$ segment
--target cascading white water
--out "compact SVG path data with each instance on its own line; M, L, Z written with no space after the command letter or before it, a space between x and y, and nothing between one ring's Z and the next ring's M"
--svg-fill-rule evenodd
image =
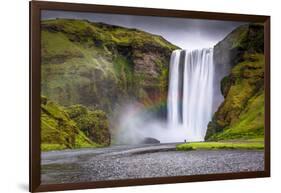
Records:
M169 80L168 102L168 121L170 125L170 126L174 126L178 124L179 118L178 100L179 96L179 91L178 87L179 83L179 77L178 79L179 73L179 69L180 55L181 51L180 50L176 50L172 53L170 61Z
M168 95L168 123L170 128L176 131L180 130L184 130L187 135L182 137L188 141L203 141L207 130L207 125L211 119L212 115L213 93L213 78L214 74L213 57L213 50L211 47L210 49L194 50L190 52L183 50L177 50L173 51L170 62L169 86Z

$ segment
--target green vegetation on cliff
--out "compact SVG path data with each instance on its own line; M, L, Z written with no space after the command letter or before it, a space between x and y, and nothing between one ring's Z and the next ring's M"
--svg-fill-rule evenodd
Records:
M45 20L41 22L42 47L41 51L42 55L42 94L51 100L65 106L79 104L104 110L109 113L115 105L125 100L127 96L134 97L142 101L150 101L156 94L166 98L167 88L168 73L161 73L168 70L169 57L172 51L177 48L160 36L135 29L131 29L102 23L95 23L85 20L63 19L55 19L51 20Z
M220 105L211 122L209 123L207 133L205 139L211 141L215 141L235 139L245 140L248 139L263 138L264 134L264 65L263 42L263 26L258 24L251 24L249 25L243 26L237 29L226 38L222 41L230 41L227 43L221 42L217 49L221 49L222 45L227 45L231 44L231 47L225 48L224 52L230 52L234 50L239 50L239 52L232 52L232 61L229 61L232 66L230 74L221 80L221 91L224 97L224 102ZM218 54L223 51L217 51Z
M74 120L77 125L78 128L90 139L94 142L103 145L110 145L110 140L109 123L107 119L106 113L101 110L98 110L92 111L81 105L74 105L69 107L68 108L67 106L66 111L71 119Z
M70 115L69 110L49 100L45 97L41 97L41 147L42 151L68 149L87 147L99 147L110 144L110 136L105 137L98 140L96 140L84 130L84 128L81 124L87 125L85 120L79 121L72 119ZM101 117L101 119L90 120L97 125L92 125L91 129L93 133L109 133L108 125L104 125L100 128L100 124L106 124L106 117ZM89 111L84 107L80 107L85 109L89 114L93 114L97 116L100 114L104 115L104 113L100 111ZM80 115L81 119L86 118L88 117L85 115Z

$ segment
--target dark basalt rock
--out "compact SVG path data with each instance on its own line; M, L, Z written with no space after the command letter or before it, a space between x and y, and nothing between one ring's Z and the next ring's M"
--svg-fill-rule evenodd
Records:
M156 144L160 143L160 141L154 138L148 137L144 138L141 142L141 144Z

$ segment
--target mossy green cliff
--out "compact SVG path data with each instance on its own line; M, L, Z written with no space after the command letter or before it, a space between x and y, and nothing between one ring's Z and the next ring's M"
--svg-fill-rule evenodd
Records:
M257 24L251 24L239 27L231 33L221 42L215 46L215 62L216 68L220 68L220 64L230 64L230 74L221 80L221 91L224 97L224 102L220 105L208 127L207 133L205 139L208 140L221 140L240 139L263 138L264 134L264 65L263 42L263 25Z
M68 106L75 104L80 104L90 107L96 107L110 113L115 105L122 102L128 97L133 98L142 102L148 102L153 101L155 97L162 97L165 101L167 94L168 66L171 52L177 47L168 42L160 36L147 33L136 29L132 29L100 23L94 23L84 20L63 19L43 20L41 25L42 33L42 94L52 100L62 105Z
M135 29L131 29L102 23L95 23L85 20L63 19L54 19L41 21L41 64L41 94L47 98L42 98L42 122L42 149L46 150L85 147L92 147L105 146L111 144L111 135L109 131L109 123L107 115L113 112L114 107L119 106L128 99L137 101L144 104L151 103L155 100L166 101L168 82L168 66L171 52L178 47L173 45L160 36Z

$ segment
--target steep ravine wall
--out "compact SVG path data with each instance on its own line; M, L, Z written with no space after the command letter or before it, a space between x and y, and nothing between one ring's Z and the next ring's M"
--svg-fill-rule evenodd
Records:
M214 48L215 78L214 83L219 90L215 90L215 96L219 96L217 101L214 101L214 110L215 112L212 120L209 124L205 138L207 140L213 140L236 139L261 138L263 137L264 93L263 87L264 69L263 38L263 25L259 24L247 24L239 27L232 32L223 40L217 44Z
M75 104L79 104L100 109L109 112L113 110L114 105L119 104L129 98L133 98L142 103L152 103L158 97L165 99L167 95L167 87L169 58L173 50L178 48L160 36L135 29L131 29L102 23L95 23L84 20L62 19L55 19L42 21L42 83L42 94L51 100L63 105L67 106Z
M121 113L112 111L118 107L122 107L124 102L129 103L129 100L148 106L155 106L154 111L161 116L165 116L165 106L167 97L168 77L168 71L170 56L173 50L179 48L160 36L148 33L137 29L133 29L101 23L95 23L85 20L63 19L53 19L41 21L41 57L41 89L42 101L41 108L42 150L49 150L71 148L106 146L112 144L112 132L109 117L111 113Z

